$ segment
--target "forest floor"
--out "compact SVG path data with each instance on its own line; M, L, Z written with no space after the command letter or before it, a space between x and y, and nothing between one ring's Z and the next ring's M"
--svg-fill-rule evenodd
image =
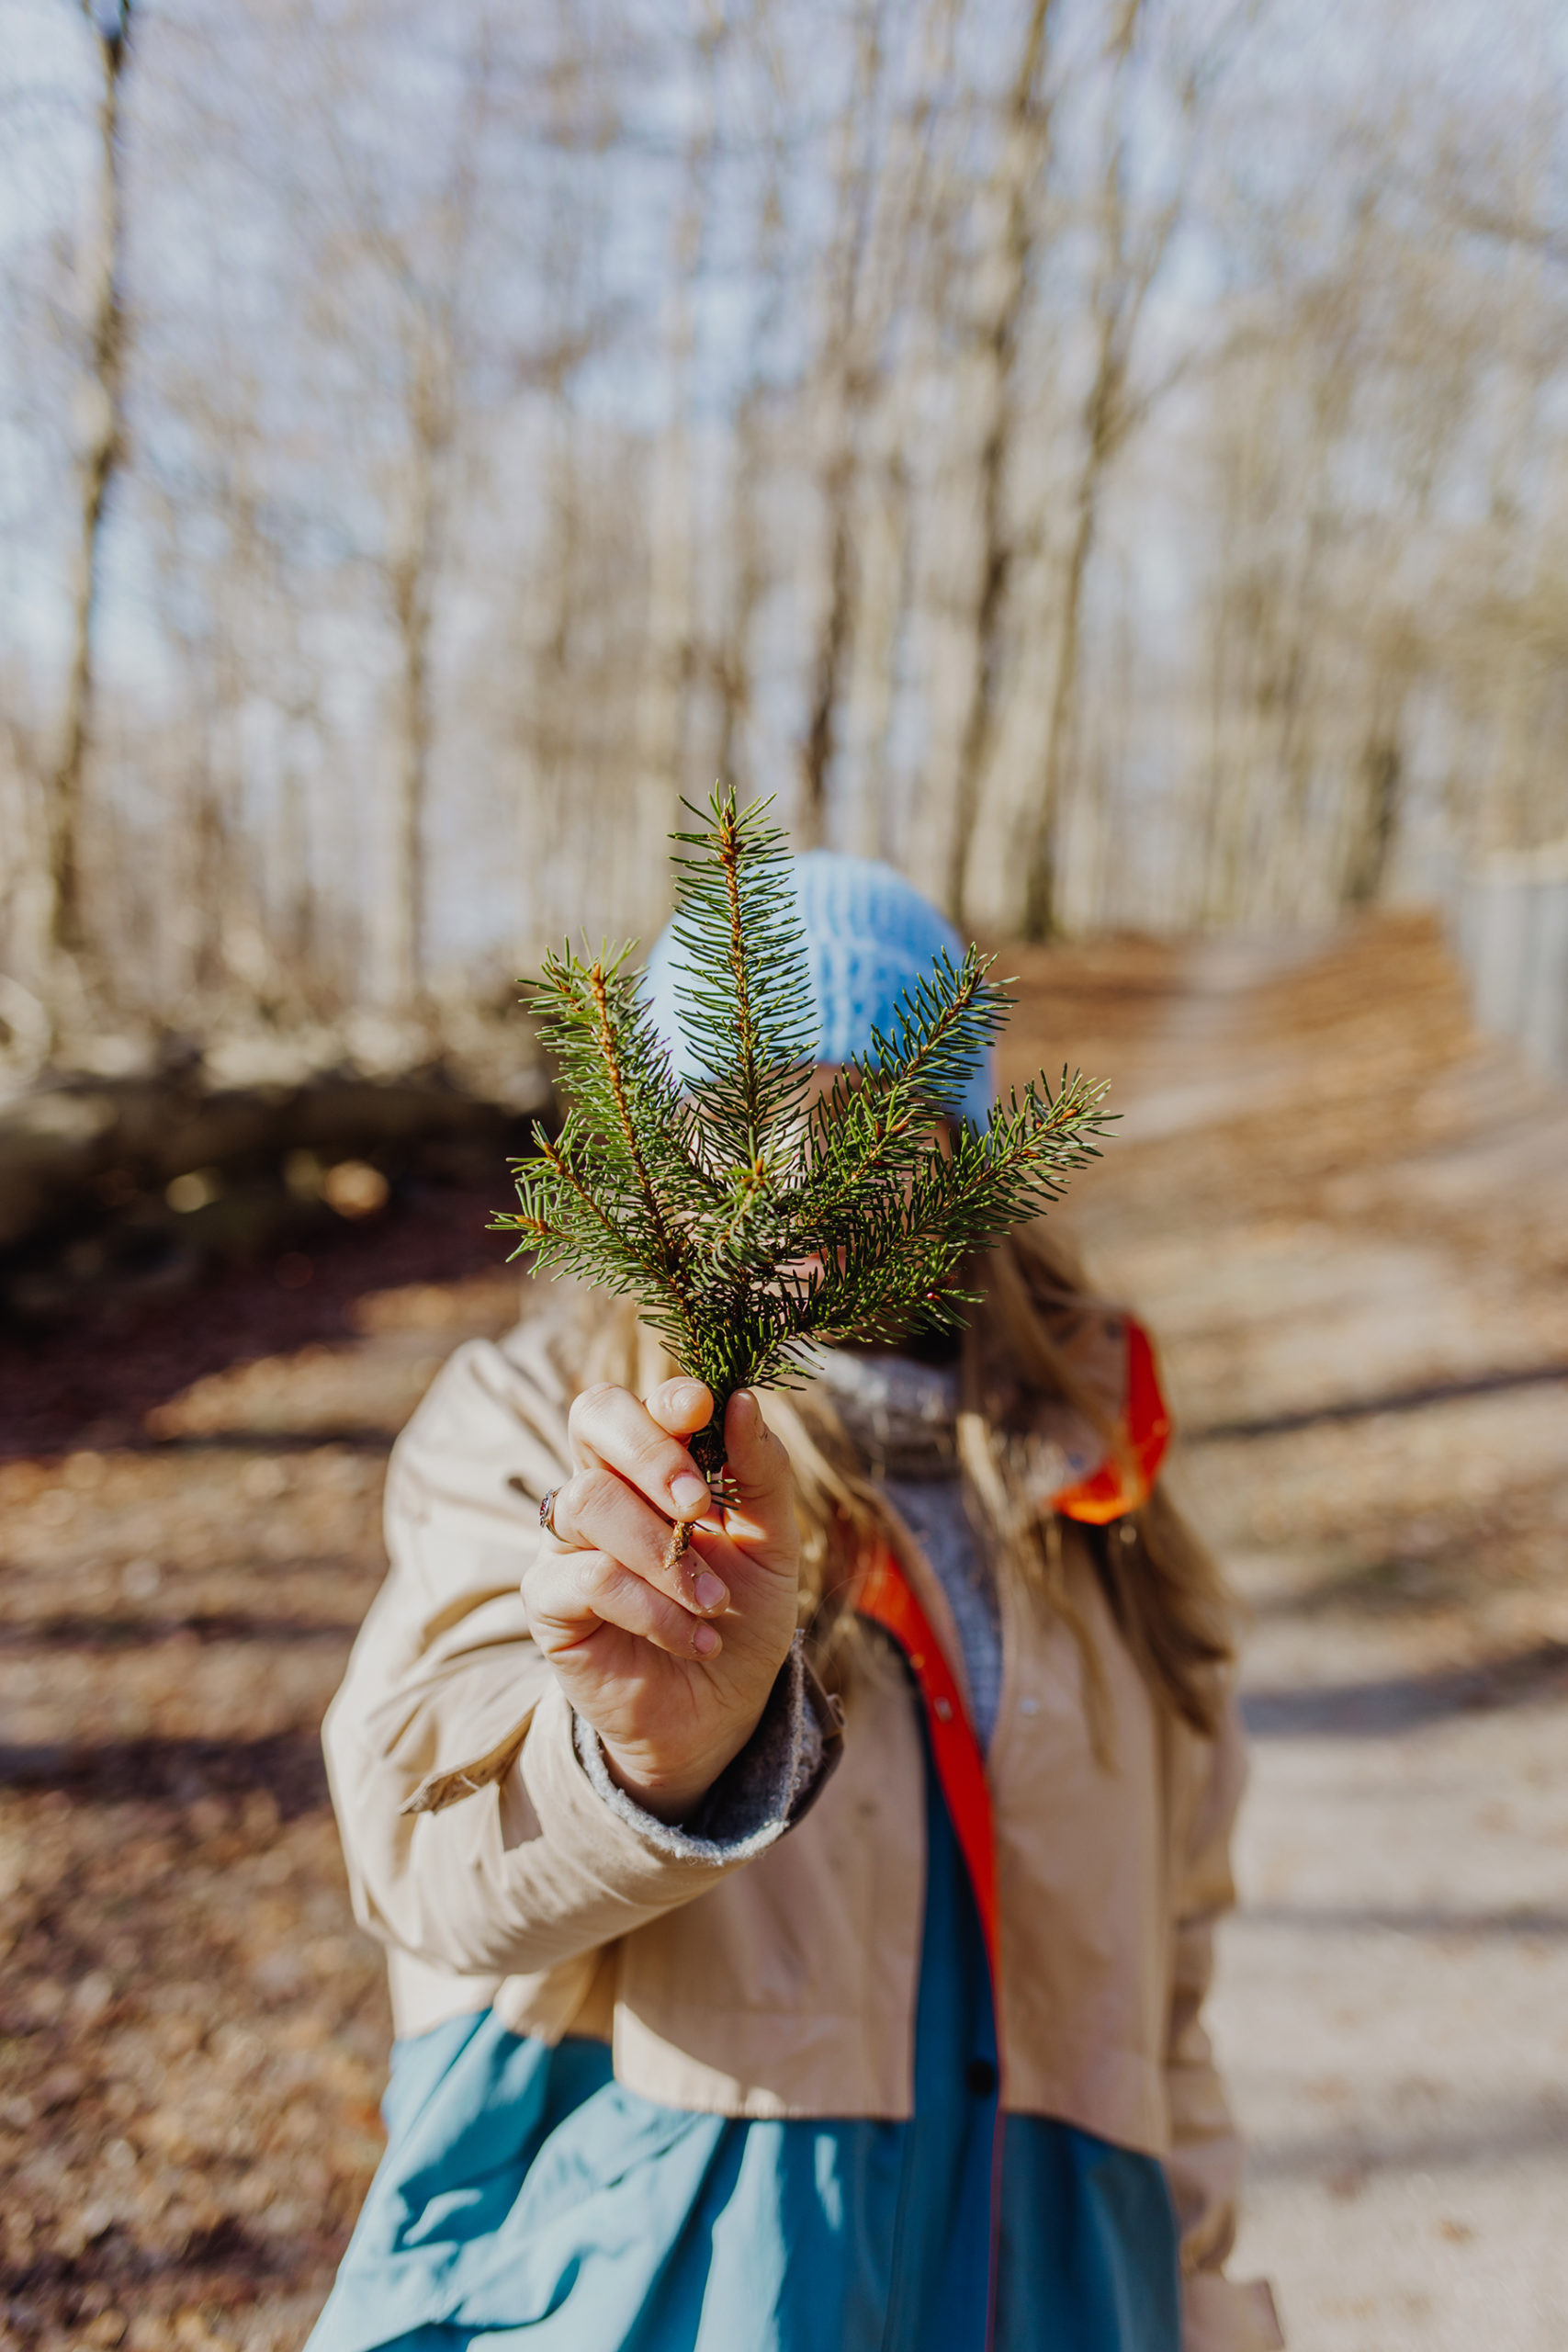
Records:
M1295 2352L1558 2352L1568 2333L1568 1102L1469 1030L1458 978L1428 923L1388 917L1318 942L1176 948L1134 941L1023 955L1008 1075L1070 1058L1112 1079L1123 1125L1074 1194L1073 1222L1104 1288L1137 1300L1159 1334L1182 1427L1185 1491L1251 1607L1244 1677L1255 1769L1238 1857L1243 1907L1223 1933L1214 2028L1253 2152L1239 2273L1272 2277ZM318 1723L380 1570L377 1505L389 1442L451 1346L509 1322L516 1301L472 1193L427 1191L321 1250L231 1271L182 1297L113 1299L46 1341L0 1348L0 2345L292 2351L320 2303L377 2157L388 2022L378 1956L352 1926L320 1758Z

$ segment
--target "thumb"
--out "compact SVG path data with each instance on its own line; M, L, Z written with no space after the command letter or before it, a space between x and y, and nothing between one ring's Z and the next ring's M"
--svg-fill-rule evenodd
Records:
M739 1500L725 1511L725 1532L771 1566L793 1564L800 1541L795 1514L792 1474L787 1451L778 1437L767 1428L756 1395L750 1390L739 1390L729 1398L726 1411L725 1434L728 1476Z

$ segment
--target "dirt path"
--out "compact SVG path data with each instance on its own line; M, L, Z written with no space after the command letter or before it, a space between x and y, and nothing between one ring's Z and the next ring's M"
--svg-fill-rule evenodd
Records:
M1165 1340L1193 1500L1254 1607L1246 1677L1257 1764L1241 1857L1244 1912L1226 1932L1215 2027L1256 2150L1242 2267L1275 2277L1297 2352L1437 2352L1482 2341L1526 2352L1568 2344L1568 1106L1468 1037L1454 975L1422 925L1387 923L1329 948L1184 953L1129 942L1031 961L1014 1044L1021 1065L1075 1058L1112 1077L1128 1119L1074 1210L1104 1283L1140 1299ZM0 1465L0 2346L291 2349L320 2301L375 2160L387 2022L378 1961L350 1923L316 1742L320 1715L379 1570L376 1512L386 1447L438 1363L465 1333L502 1328L515 1295L508 1276L476 1272L475 1203L457 1199L319 1272L292 1328L269 1270L54 1347L33 1390L25 1363L0 1364L0 1392L27 1400L29 1451Z
M1107 1285L1140 1298L1162 1335L1188 1437L1186 1485L1255 1611L1244 1676L1256 1763L1238 1861L1244 1909L1224 1936L1214 2029L1253 2146L1252 2189L1237 2267L1272 2275L1297 2352L1561 2352L1568 2326L1568 1103L1468 1037L1451 974L1421 928L1393 926L1314 956L1208 951L1167 972L1153 1018L1107 1025L1106 1052L1131 1111L1122 1137L1074 1208ZM1093 990L1057 967L1065 1020Z

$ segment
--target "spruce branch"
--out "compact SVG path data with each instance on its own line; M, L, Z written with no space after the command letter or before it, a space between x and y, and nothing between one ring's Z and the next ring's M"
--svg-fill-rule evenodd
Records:
M682 1370L714 1391L716 1413L691 1450L723 1498L725 1406L738 1389L798 1379L821 1344L897 1343L912 1330L955 1330L976 1295L963 1285L973 1256L1060 1196L1072 1171L1098 1154L1105 1087L1065 1068L1055 1091L1043 1074L996 1107L984 1126L949 1116L975 1065L1004 1026L1012 1001L988 957L971 945L956 967L944 955L909 986L889 1027L814 1098L813 1005L784 835L766 823L766 802L739 809L733 791L715 791L705 809L684 802L696 825L675 835L676 909L671 930L682 961L675 1009L691 1077L682 1084L628 967L629 951L548 955L529 1000L570 1110L557 1137L538 1130L534 1154L513 1163L519 1206L491 1219L542 1272L575 1275L637 1300ZM689 1530L677 1527L671 1556L682 1550Z

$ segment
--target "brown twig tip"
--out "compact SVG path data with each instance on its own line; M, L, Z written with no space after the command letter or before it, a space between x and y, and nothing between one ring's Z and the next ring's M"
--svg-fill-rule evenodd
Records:
M666 1573L672 1571L679 1564L689 1548L694 1522L682 1520L672 1524L663 1563Z

